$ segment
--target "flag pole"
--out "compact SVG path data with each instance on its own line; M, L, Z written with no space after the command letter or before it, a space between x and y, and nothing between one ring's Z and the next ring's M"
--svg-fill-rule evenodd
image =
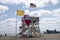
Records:
M41 38L41 33L39 23L38 21L38 25L39 29L38 27L39 31L39 35Z
M16 38L17 36L17 13L16 15Z

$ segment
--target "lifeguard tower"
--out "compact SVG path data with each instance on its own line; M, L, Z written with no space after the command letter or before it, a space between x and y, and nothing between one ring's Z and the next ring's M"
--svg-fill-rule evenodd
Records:
M39 21L39 17L31 17L27 15L23 15L25 16L22 18L22 26L18 27L20 28L21 32L19 33L20 37L40 37L41 36L40 32Z

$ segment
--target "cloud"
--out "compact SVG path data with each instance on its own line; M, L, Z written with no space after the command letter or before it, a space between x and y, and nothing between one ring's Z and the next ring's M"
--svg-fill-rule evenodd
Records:
M8 6L0 5L0 19L2 19L8 16L6 15L8 14L4 14L7 10L8 12L9 7L8 9Z
M19 4L24 0L0 0L1 3L6 4Z
M60 19L55 17L51 17L53 18L46 18L40 19L40 27L41 31L45 31L48 29L51 30L57 29L59 32L60 28L59 30L60 26ZM42 29L43 29L44 30L42 30Z
M3 19L7 17L7 14L1 14L0 17L0 19Z
M0 14L4 12L8 11L9 7L8 9L8 6L0 5Z
M37 7L41 7L40 8L50 5L53 5L51 4L55 5L59 3L59 0L31 0L33 1L29 0L24 0L24 2L23 0L24 4L27 4L25 5L29 7L30 5L28 4L33 3L35 3Z
M42 10L44 9L40 10L34 11L30 13L30 16L38 17L43 16L49 16L51 13L51 11L47 10Z
M58 8L53 10L49 11L51 10L46 10L42 9L30 12L28 11L30 10L25 10L25 14L30 15L28 16L38 17L43 16L41 17L46 17L51 16L60 17L60 8Z
M24 3L28 8L30 5L30 3L34 3L37 7L43 7L49 3L49 0L31 0L33 1L29 0L27 1L25 0Z
M11 34L15 34L16 30L16 18L8 18L8 19L1 21L0 22L0 32L2 33L3 31L3 35L4 33ZM20 28L18 27L21 26L21 20L20 22L17 18L17 28ZM19 32L19 30L17 29L18 31L16 32ZM2 29L3 29L4 30L2 30Z
M59 3L59 0L31 0L33 1L29 0L0 0L1 3L8 4L17 4L17 5L21 3L25 4L27 8L28 7L30 6L30 3L35 3L37 7L41 7L39 8L44 7L51 4L55 5Z
M25 15L29 15L30 11L29 13L29 10L25 10Z
M51 2L54 6L55 5L59 3L59 0L51 0Z
M60 17L60 8L56 9L55 8L52 12L54 17L55 16Z
M41 20L41 24L42 22L47 23L57 23L55 21L59 20L57 19L59 18L53 18L55 17L50 18L46 17L48 18L44 18Z

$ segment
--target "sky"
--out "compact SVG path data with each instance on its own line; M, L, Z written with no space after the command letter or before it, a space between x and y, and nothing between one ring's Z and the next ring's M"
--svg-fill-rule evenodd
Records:
M41 32L48 30L46 29L52 30L57 29L55 30L60 31L60 0L0 0L0 34L5 34L3 33L11 34L15 34L16 32L16 18L17 10L24 10L25 14L26 14L33 17L39 17L39 23ZM19 31L19 26L21 26L21 20L22 16L17 16L17 34ZM36 8L30 8L30 3L34 3L36 6Z

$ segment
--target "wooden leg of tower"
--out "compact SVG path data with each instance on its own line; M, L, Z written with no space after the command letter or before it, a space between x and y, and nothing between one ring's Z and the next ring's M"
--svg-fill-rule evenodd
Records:
M34 28L33 26L31 30L32 32L32 36L36 37L36 33Z
M41 37L41 34L39 25L38 24L38 29L40 37Z

